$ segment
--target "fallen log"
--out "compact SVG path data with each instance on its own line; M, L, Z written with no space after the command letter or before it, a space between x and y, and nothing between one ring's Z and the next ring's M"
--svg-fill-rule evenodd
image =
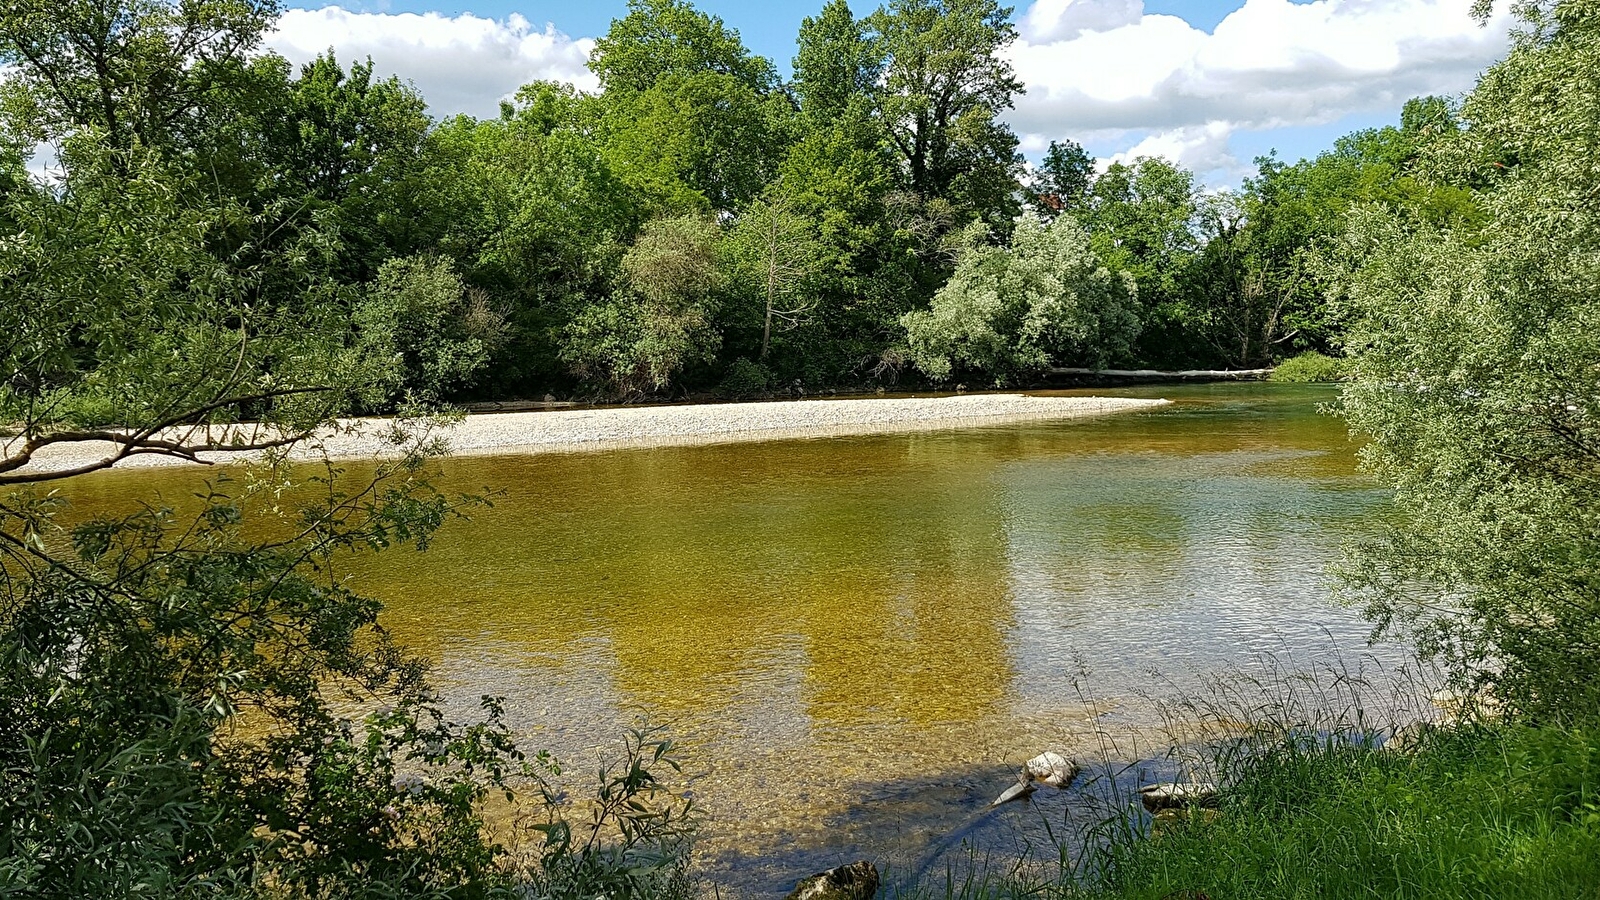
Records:
M1046 373L1051 377L1106 380L1113 381L1184 382L1232 381L1255 381L1266 380L1272 374L1273 368L1238 370L1186 370L1180 371L1097 369L1081 368L1052 368Z

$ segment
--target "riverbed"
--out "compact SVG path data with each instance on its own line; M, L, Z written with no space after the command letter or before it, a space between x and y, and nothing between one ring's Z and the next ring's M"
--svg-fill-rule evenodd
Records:
M799 875L863 857L906 870L926 863L956 830L983 847L1016 847L1065 810L1053 797L976 819L1024 759L1046 748L1092 755L1106 729L1131 734L1160 725L1142 697L1191 691L1204 673L1256 665L1264 656L1342 647L1359 654L1369 626L1329 600L1325 570L1346 540L1369 532L1385 496L1360 474L1341 422L1317 412L1331 389L1252 384L1129 389L1115 395L1175 403L1105 417L879 434L553 455L477 456L446 460L441 483L449 490L496 491L494 505L448 526L428 553L388 552L349 573L358 586L386 601L388 627L435 663L434 678L452 707L469 709L480 694L504 695L511 720L528 747L550 749L580 775L615 746L624 728L643 718L667 726L687 753L687 787L708 818L699 853L700 871L727 895L782 894ZM98 475L79 500L146 490L187 491L194 473L143 471Z

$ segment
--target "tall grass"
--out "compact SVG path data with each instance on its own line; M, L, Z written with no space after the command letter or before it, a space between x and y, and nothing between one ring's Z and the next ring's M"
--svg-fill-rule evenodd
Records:
M1538 727L1483 721L1443 724L1426 700L1430 682L1410 671L1376 672L1365 661L1354 667L1341 662L1306 671L1271 663L1256 674L1233 673L1161 709L1172 741L1163 761L1179 778L1214 781L1224 788L1219 810L1176 817L1152 836L1149 816L1136 804L1129 772L1148 771L1157 760L1126 752L1108 734L1087 778L1075 788L1073 822L1064 823L1055 873L1014 866L990 875L915 886L904 893L917 897L980 898L1042 897L1147 900L1250 898L1600 898L1600 728Z
M1270 752L1252 757L1231 783L1219 816L1213 822L1197 819L1156 839L1113 845L1096 895L1121 898L1210 897L1567 898L1600 896L1600 809L1595 805L1600 746L1595 733L1577 730L1471 725L1427 730L1414 747L1398 753L1371 746L1286 739Z

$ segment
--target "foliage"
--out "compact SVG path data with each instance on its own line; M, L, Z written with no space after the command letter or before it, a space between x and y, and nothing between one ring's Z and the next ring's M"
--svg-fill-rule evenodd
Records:
M1344 360L1327 356L1316 351L1307 351L1283 361L1274 368L1271 378L1275 382L1298 383L1326 383L1343 381L1347 376L1347 365Z
M545 820L532 825L543 837L538 864L524 888L531 896L553 900L578 900L598 896L635 900L687 897L693 895L687 870L688 848L697 816L691 801L678 801L659 781L656 774L664 768L681 771L677 747L654 727L644 726L628 731L621 760L600 766L595 792L587 799L588 809L576 807L567 794L543 782ZM586 814L587 822L579 824L580 813Z
M619 397L632 397L665 388L685 366L714 359L718 336L711 328L718 275L716 246L720 236L716 224L695 215L649 222L636 243L621 260L630 288L584 310L570 326L563 355L579 376L597 380Z
M776 87L776 74L771 62L748 52L736 31L726 28L720 18L700 12L683 0L629 0L627 16L613 21L607 34L597 41L588 64L608 93L625 98L645 92L666 76L689 76L705 73L725 75L753 91L766 92Z
M1095 182L1095 160L1078 143L1069 140L1051 142L1029 185L1031 205L1042 218L1049 219L1060 214L1080 215L1088 204L1090 191Z
M1600 138L1593 113L1600 48L1600 17L1591 1L1528 10L1527 27L1508 58L1487 72L1461 110L1467 127L1430 152L1427 167L1438 176L1495 171L1476 196L1487 220L1480 229L1413 223L1378 206L1352 216L1342 260L1351 324L1346 342L1354 369L1342 408L1354 429L1370 437L1364 458L1377 475L1392 486L1405 523L1353 560L1347 575L1351 591L1384 628L1408 627L1426 651L1446 660L1463 686L1489 689L1513 712L1542 719L1588 719L1600 708L1600 646L1594 629L1600 620L1593 468L1600 446L1594 379L1600 352L1595 336L1600 279L1595 243L1600 227L1588 197L1600 188L1590 161Z
M976 243L961 258L949 283L936 296L930 310L908 313L903 320L913 363L932 378L943 381L960 371L982 373L1003 384L1037 375L1054 363L1085 362L1098 367L1127 353L1139 327L1132 279L1110 272L1091 252L1088 235L1068 216L1047 225L1028 215L1018 222L1010 250Z
M996 229L1008 227L1015 213L1014 188L1020 163L1015 133L998 118L1024 89L1003 53L1017 37L1007 9L992 0L892 0L866 20L884 61L878 108L887 136L904 169L908 189L924 201L941 201L955 208L962 222L979 217Z
M729 259L730 281L756 296L752 307L760 312L761 330L759 360L763 362L768 358L775 323L780 330L792 330L807 323L817 304L814 293L815 281L822 264L822 248L814 237L812 224L794 212L786 201L758 202L748 207L727 236L725 251Z
M97 132L112 150L180 148L185 137L206 130L245 82L245 60L272 25L280 6L276 0L21 0L8 4L0 20L0 60L16 68L0 90L0 103L9 127L33 142L57 141L88 131Z
M503 336L504 320L479 291L469 291L447 258L409 257L389 260L353 312L359 350L373 362L373 392L382 391L381 400L386 404L402 397L415 401L435 402L471 383Z
M772 381L771 373L760 364L742 357L735 360L718 386L718 393L722 396L732 398L741 398L760 395L768 390Z
M793 113L783 98L767 98L734 77L714 72L669 73L629 101L612 105L601 124L607 163L660 213L675 213L708 209L722 211L735 210L750 202L770 179L785 146L785 119Z
M829 0L818 16L805 18L800 28L792 88L799 101L801 109L813 128L824 128L837 117L846 114L857 99L871 96L877 87L883 63L864 22L855 18L845 0Z

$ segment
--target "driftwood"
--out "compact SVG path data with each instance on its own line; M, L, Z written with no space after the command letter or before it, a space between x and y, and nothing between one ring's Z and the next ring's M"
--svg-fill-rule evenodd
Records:
M1241 370L1192 370L1176 371L1069 368L1051 368L1047 374L1051 377L1079 378L1112 381L1182 382L1234 381L1255 381L1266 380L1274 369L1268 368Z

